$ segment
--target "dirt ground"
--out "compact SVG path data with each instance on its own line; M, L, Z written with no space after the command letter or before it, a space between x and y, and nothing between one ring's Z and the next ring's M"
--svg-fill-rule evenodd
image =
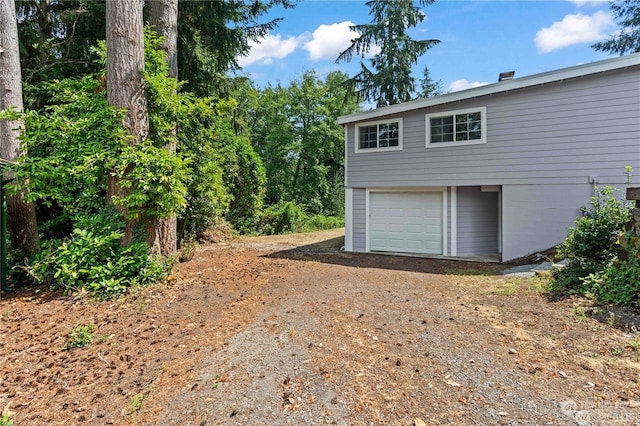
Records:
M1 296L0 309L0 408L10 412L17 425L322 425L640 425L640 340L637 311L594 308L579 299L554 298L540 292L544 279L502 277L504 265L340 252L343 239L339 230L311 234L238 239L201 246L191 261L179 265L168 283L143 289L119 301L99 302L62 297L43 288L25 289ZM86 347L64 349L71 331L79 326L95 327L93 341Z

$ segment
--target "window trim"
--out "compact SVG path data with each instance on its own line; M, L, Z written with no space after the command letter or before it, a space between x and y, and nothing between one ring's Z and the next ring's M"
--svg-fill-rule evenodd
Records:
M403 117L397 117L397 118L357 123L355 127L355 153L379 152L390 151L398 151L403 149ZM360 128L365 127L369 127L374 125L378 126L382 124L387 124L394 123L398 122L398 146L369 148L359 148L359 142ZM377 143L379 143L378 139Z
M459 146L486 144L487 140L486 111L486 107L482 107L470 108L457 110L438 112L425 115L426 148L433 148ZM454 141L446 142L439 142L431 143L431 118L439 118L452 116L455 117L456 115L463 114L473 113L475 112L480 112L481 116L481 139L475 140ZM454 136L455 134L455 128L454 130Z

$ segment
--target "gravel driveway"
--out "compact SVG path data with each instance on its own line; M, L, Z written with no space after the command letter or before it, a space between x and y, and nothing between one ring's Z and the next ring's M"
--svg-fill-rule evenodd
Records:
M625 324L617 311L590 307L578 299L553 299L541 291L543 279L501 276L504 265L340 252L342 238L339 232L240 239L201 246L191 261L181 264L167 284L143 289L121 300L100 302L64 297L42 288L20 290L0 300L0 410L9 407L16 425L494 425L640 425L640 335L632 329L638 324L637 310L628 310ZM71 350L62 349L72 329L91 323L96 335L89 346Z
M157 420L160 425L192 425L217 424L240 425L330 424L345 425L463 425L476 424L543 425L640 424L638 348L630 346L638 338L576 314L570 302L552 303L540 293L541 280L498 277L499 265L436 261L425 259L339 253L328 242L300 247L285 241L248 240L237 243L232 253L262 258L294 260L281 274L255 290L251 296L260 307L251 321L198 366L198 375L168 405Z

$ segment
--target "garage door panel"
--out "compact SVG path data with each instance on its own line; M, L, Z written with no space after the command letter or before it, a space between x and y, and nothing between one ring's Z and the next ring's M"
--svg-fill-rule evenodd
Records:
M381 193L375 192L370 194L370 249L374 251L387 251L436 254L442 254L442 239L443 235L442 226L442 193L429 193L399 192Z

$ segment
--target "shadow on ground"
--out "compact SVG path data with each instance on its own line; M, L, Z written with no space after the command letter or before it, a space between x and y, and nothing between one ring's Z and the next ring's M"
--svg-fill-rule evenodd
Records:
M314 261L351 267L366 268L374 268L436 274L457 275L500 275L507 265L493 262L479 262L441 259L419 256L407 256L371 253L360 253L344 252L342 249L344 245L344 237L339 237L278 251L265 255L265 257L305 261Z

